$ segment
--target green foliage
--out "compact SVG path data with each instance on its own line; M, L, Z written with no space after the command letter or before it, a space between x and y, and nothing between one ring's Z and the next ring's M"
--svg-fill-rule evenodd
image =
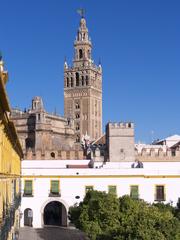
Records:
M128 196L124 196L118 199L114 195L96 191L89 191L79 206L75 206L70 209L70 219L75 225L77 227L87 233L91 240L180 240L180 220L176 216L180 211L178 208L174 208L169 204L165 205L161 203L151 205L141 200L134 200Z
M86 195L83 202L80 203L79 207L74 207L70 208L70 219L75 225L77 227L87 233L89 237L93 240L97 240L97 236L102 236L107 234L110 230L114 230L118 227L119 223L119 202L115 195L111 194L107 194L104 192L93 191L89 191Z

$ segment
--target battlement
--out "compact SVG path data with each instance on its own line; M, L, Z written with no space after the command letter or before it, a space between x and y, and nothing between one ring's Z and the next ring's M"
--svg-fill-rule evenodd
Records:
M82 150L69 150L51 151L44 151L40 150L32 151L30 148L24 155L24 159L27 160L61 160L81 160L85 159L84 154Z
M129 128L127 129L132 128L134 129L134 123L130 122L110 122L106 125L110 127L108 128L114 129L112 128L120 129Z
M169 148L165 149L164 149L160 147L159 149L152 148L150 149L142 148L142 149L138 151L139 150L135 149L135 154L137 157L152 158L177 158L177 156L180 160L180 150L178 149L174 150Z

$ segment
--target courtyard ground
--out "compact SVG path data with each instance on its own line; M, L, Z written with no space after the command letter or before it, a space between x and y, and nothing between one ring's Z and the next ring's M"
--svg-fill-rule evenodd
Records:
M85 234L80 231L76 229L69 228L55 227L46 227L41 229L37 229L30 227L22 227L24 228L20 228L20 236L19 240L88 240L88 239L85 235Z

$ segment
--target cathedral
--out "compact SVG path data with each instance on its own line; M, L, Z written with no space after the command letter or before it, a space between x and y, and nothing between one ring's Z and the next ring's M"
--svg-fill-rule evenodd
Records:
M74 43L74 52L73 66L69 66L65 60L64 67L64 117L54 114L47 113L43 105L43 100L38 96L34 97L30 109L23 111L16 109L12 109L11 118L14 122L19 136L24 153L27 159L83 159L83 153L80 144L84 136L88 136L91 141L98 139L102 136L102 68L100 64L98 66L94 64L92 57L92 44L89 36L85 18L81 17L80 23Z

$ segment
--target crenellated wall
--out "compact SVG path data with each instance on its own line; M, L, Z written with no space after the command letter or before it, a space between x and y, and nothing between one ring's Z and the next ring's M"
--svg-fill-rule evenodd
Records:
M165 147L164 149L160 146L159 145L159 149L155 148L143 148L139 150L135 149L135 155L136 159L137 159L143 162L144 161L176 161L180 161L180 150L178 149L174 150L169 148L166 149Z
M35 152L33 152L30 148L24 155L24 159L29 160L40 160L38 159L45 160L51 160L49 159L56 160L81 160L85 159L84 152L81 150L72 150L64 151L66 150L54 151L44 151L38 150Z

